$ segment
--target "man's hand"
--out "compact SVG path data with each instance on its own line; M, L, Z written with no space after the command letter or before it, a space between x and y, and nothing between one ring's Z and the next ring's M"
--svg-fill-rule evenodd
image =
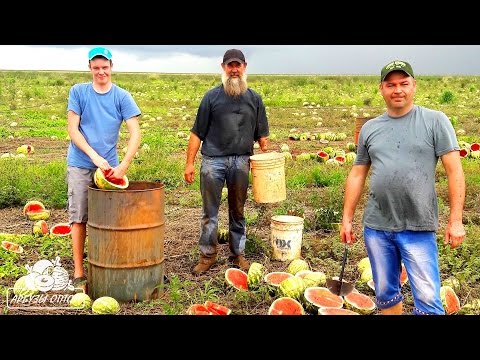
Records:
M462 221L456 220L458 221L453 221L449 220L445 230L444 245L450 244L451 249L458 247L463 241L465 237L465 230Z

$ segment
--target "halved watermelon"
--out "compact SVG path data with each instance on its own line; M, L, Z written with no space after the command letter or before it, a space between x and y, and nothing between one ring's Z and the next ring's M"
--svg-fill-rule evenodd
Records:
M17 253L21 253L24 251L22 246L18 244L8 241L4 240L6 241L2 241L1 246L3 248L6 250Z
M451 286L441 286L440 290L440 294L444 308L447 315L450 315L456 313L460 310L460 302L458 297L455 292Z
M303 307L300 302L296 300L289 297L280 297L273 302L269 308L267 315L304 315L305 313Z
M370 297L364 294L357 292L352 292L347 295L343 297L347 308L353 311L358 312L365 315L370 314L376 309L376 305Z
M213 315L213 313L203 304L192 304L187 310L186 314L189 315Z
M248 289L248 283L247 285L248 278L248 274L243 271L239 269L235 268L228 268L225 273L225 278L227 283L235 288L235 289L243 291L247 291Z
M232 311L232 310L227 307L211 301L207 300L204 305L210 312L214 313L214 315L230 315Z
M309 306L313 306L313 310L314 309L322 307L341 308L343 307L344 301L342 297L335 294L331 292L328 288L322 287L310 287L304 290L304 298L306 302Z
M338 308L333 308L321 307L323 308L319 308L318 313L320 315L360 315L359 313L346 309L342 308L336 309Z
M50 236L53 237L58 236L62 237L66 237L71 235L71 226L67 223L58 223L51 227L50 232Z
M45 210L45 206L40 201L36 201L35 200L27 202L23 209L23 215L26 216L27 214L27 212L35 212Z
M295 276L293 274L286 272L270 272L264 276L264 281L269 285L271 285L277 287L279 286L281 282L287 278Z
M103 172L100 168L97 168L94 175L94 182L97 187L101 189L110 190L123 190L129 187L129 180L125 174L122 179L113 178L109 176L111 171L107 172Z

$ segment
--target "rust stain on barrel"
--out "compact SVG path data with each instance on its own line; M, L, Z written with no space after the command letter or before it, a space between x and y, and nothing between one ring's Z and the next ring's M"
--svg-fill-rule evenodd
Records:
M115 191L98 189L93 185L89 187L88 205L89 209L88 230L88 263L89 293L91 289L93 297L106 296L111 296L120 301L155 299L158 295L157 286L163 284L164 260L164 233L165 227L164 204L164 185L160 183L142 182L131 182L127 189Z

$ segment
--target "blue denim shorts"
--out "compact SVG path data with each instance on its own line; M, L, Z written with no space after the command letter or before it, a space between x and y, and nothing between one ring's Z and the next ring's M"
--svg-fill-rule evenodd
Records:
M364 227L364 239L369 259L371 264L376 296L375 301L379 309L389 308L401 302L404 297L401 291L400 277L402 261L405 266L414 301L413 315L441 315L445 314L440 295L440 277L438 261L438 249L435 231L410 231L392 232L376 230Z

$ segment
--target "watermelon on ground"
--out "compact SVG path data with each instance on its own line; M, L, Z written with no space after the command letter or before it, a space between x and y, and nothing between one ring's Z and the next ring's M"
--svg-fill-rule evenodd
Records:
M273 302L269 308L268 315L304 315L305 313L303 307L300 302L292 298L288 297L280 297Z

